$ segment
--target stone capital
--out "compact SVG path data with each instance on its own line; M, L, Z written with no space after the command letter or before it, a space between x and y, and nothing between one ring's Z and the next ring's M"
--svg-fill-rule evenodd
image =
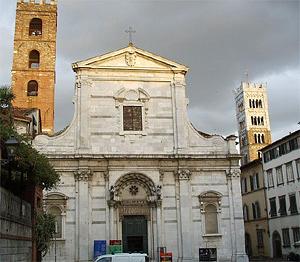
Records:
M226 171L226 175L227 179L238 178L239 178L241 173L240 169L236 168L235 169L227 170Z
M108 200L107 202L108 206L112 208L116 208L120 205L119 201L112 200Z
M75 181L82 181L86 182L90 180L91 180L93 173L90 169L83 169L79 170L81 169L74 171L74 177Z
M180 180L190 180L191 175L191 171L188 169L179 169L176 174L175 173L177 179Z

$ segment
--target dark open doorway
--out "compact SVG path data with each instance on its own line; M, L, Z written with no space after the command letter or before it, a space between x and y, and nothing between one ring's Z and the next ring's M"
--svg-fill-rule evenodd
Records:
M132 253L136 252L143 253L148 253L148 241L147 222L146 218L143 216L125 216L122 223L123 248L123 252L128 252Z

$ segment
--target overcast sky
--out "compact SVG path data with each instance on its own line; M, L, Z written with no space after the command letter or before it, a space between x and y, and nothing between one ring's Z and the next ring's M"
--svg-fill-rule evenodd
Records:
M55 129L59 130L68 125L72 118L74 110L72 103L75 76L70 63L126 47L128 43L128 35L124 32L130 25L137 31L132 37L136 46L179 63L184 64L190 68L187 77L187 90L189 98L189 115L193 124L203 132L226 135L236 133L237 128L233 90L239 86L241 81L245 79L245 71L249 74L249 81L267 83L271 126L273 141L299 128L300 114L300 69L299 62L300 40L299 25L300 1L288 0L278 1L248 0L210 0L188 1L162 0L158 1L140 0L135 1L123 0L116 1L88 0L58 0L58 26L57 43ZM10 84L10 73L12 61L16 0L0 0L0 84Z

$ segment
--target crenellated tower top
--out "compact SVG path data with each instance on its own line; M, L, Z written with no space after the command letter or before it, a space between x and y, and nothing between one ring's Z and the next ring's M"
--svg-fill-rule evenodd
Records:
M18 3L33 4L39 4L43 5L44 4L57 5L57 0L18 0Z

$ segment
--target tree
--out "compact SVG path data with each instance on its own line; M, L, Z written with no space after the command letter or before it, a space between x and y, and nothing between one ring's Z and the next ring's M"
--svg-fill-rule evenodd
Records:
M51 240L54 236L55 232L55 218L53 215L44 213L37 213L36 216L35 237L36 237L37 247L38 251L41 253L42 257L44 257L49 249L51 244Z
M4 87L0 87L0 137L1 141L5 141L12 135L13 131L13 121L12 106L12 102L15 97L10 88L6 86L2 86Z

